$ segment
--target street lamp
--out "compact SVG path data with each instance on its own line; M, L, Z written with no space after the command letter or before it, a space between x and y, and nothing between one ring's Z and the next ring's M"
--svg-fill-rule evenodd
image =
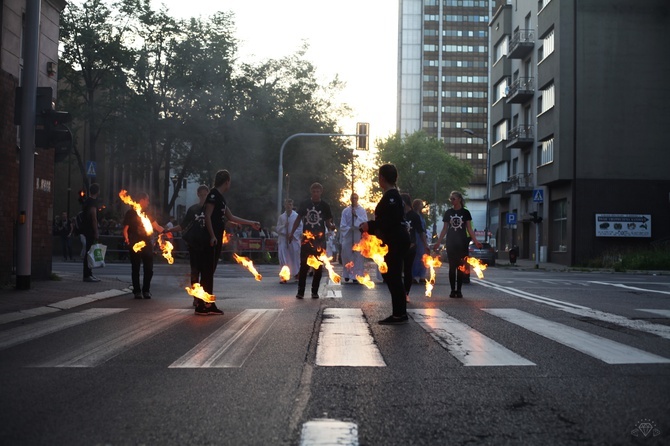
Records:
M487 138L478 135L472 129L466 128L462 131L473 137L483 140L486 146L487 150L487 160L486 183L486 205L485 238L485 242L489 242L490 222L490 158L490 147Z
M432 207L433 209L433 224L432 239L435 240L437 236L437 224L436 226L437 218L437 194L436 189L437 177L434 177L434 199ZM422 170L417 172L419 175L423 175L427 172Z

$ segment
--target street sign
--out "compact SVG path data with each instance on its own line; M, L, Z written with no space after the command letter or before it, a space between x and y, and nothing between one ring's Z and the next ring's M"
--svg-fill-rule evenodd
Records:
M543 198L543 190L541 189L534 189L533 192L533 201L537 203L543 203L544 199Z
M517 214L515 213L508 213L506 219L508 225L513 225L517 224Z
M97 176L96 171L96 162L92 161L87 161L86 170L86 175L90 177L95 177Z

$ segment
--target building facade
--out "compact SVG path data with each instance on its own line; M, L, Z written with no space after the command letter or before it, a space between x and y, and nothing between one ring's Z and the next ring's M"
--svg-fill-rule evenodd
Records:
M666 56L670 43L670 4L664 0L637 1L633 0L516 0L497 2L490 24L491 44L490 109L491 171L489 187L491 216L499 247L519 245L521 257L570 265L581 265L631 249L645 248L667 242L670 237L670 155L665 129L670 121L670 59Z
M488 25L492 3L487 0L399 0L398 102L397 128L400 135L407 135L420 130L443 141L448 153L469 163L473 169L474 175L466 191L468 207L473 216L474 227L481 231L485 230L487 209L488 93L489 46ZM448 195L451 191L440 191L440 195ZM440 175L436 171L428 175Z

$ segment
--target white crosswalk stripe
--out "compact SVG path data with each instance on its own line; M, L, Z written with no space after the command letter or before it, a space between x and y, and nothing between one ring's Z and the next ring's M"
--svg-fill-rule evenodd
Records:
M531 366L535 364L503 346L467 325L451 317L439 309L414 309L407 312L415 320L441 345L458 360L466 366Z
M331 419L314 419L303 424L301 431L300 446L324 446L328 445L333 446L355 446L359 444L358 435L358 427L356 423L342 421Z
M540 335L610 364L662 363L670 363L668 359L580 330L561 324L515 309L484 309L486 312Z
M362 310L358 309L336 308L325 308L318 341L316 356L316 364L320 366L386 367L381 354L375 343Z

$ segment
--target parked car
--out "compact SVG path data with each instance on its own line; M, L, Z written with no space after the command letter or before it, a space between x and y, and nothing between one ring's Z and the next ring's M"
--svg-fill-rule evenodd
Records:
M496 262L496 252L494 248L488 243L482 243L482 249L477 248L473 242L470 242L468 249L469 249L469 257L473 257L479 259L483 263L490 266L495 266Z

